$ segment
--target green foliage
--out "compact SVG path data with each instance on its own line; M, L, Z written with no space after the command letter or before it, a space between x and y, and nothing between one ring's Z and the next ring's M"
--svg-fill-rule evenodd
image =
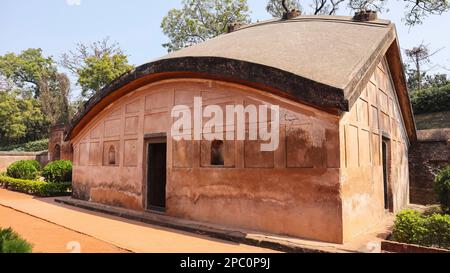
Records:
M450 249L450 215L435 213L429 215L425 214L423 215L416 211L412 210L405 210L397 214L393 230L393 239L398 242L422 245L425 246L438 247Z
M399 242L415 244L419 244L424 243L427 232L425 225L425 220L422 216L418 211L410 210L405 210L396 215L394 224L393 233L393 239Z
M35 49L31 48L21 52L20 54L8 53L3 56L0 56L0 74L11 80L14 84L23 89L32 93L37 97L40 95L39 82L42 78L48 77L56 72L56 67L52 58L50 57L44 57L40 48Z
M430 75L426 75L425 78L425 86L429 88L430 87L441 87L450 84L450 79L449 79L447 74L443 74L439 73L438 74Z
M68 113L70 82L66 75L58 72L55 63L51 57L43 57L41 49L34 49L30 48L21 52L20 54L8 53L0 57L0 145L21 143L41 139L47 136L49 125L54 125L61 122L65 122L69 119Z
M443 210L449 212L450 212L450 165L448 165L442 169L438 174L435 179L435 190L438 196L439 201Z
M6 146L0 147L0 151L9 151L30 152L37 152L44 151L48 149L48 139L40 139L42 140L33 141L21 144L10 145Z
M99 57L92 56L85 59L85 66L76 70L79 77L78 82L82 89L82 96L90 96L93 91L97 92L122 74L132 69L134 67L128 64L128 59L126 55L122 54L108 55L110 54L105 54Z
M25 142L43 138L47 136L49 123L40 108L40 104L38 100L32 98L26 99L19 97L16 92L0 91L0 145L11 144Z
M0 186L11 190L42 197L46 197L66 195L70 194L71 186L72 185L70 182L62 183L51 183L40 181L17 179L6 176L0 176Z
M47 182L59 183L70 182L72 181L72 162L67 160L57 160L59 161L54 161L49 163L44 167L43 172L42 174Z
M0 253L31 253L32 251L32 245L25 240L23 239L15 232L10 228L4 229L0 228Z
M410 94L412 106L415 114L436 112L443 111L448 111L450 108L450 84L440 87L432 87L425 89L415 91Z
M427 218L426 219L426 227L428 231L427 237L426 244L430 246L436 246L450 249L450 215L442 214L434 214Z
M134 66L128 64L128 58L127 56L116 42L110 43L108 36L102 40L97 41L88 45L80 43L78 43L74 51L70 51L62 55L61 65L78 77L78 84L82 90L82 99L87 99L110 83L115 79L124 73L134 68Z
M41 110L40 102L33 98L26 99L19 97L16 92L0 91L0 143L1 145L18 143L31 141L44 138L47 136L49 123L46 117Z
M163 45L169 52L202 42L227 32L229 25L233 23L250 23L250 13L246 0L182 0L182 9L171 9L163 19L161 25L164 34L168 36L169 42Z
M7 175L13 178L22 179L28 179L30 180L38 178L40 167L39 163L35 160L21 160L11 164L7 169Z
M26 134L26 126L21 113L20 101L17 100L15 96L8 92L2 91L0 94L0 142L7 143L14 139L18 139L23 138Z

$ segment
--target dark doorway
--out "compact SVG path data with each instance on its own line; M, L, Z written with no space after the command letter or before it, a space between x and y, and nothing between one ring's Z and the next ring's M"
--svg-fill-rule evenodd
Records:
M223 141L221 140L213 140L211 146L211 165L216 166L222 166L224 165L223 150Z
M166 153L167 145L164 139L164 142L160 141L157 143L152 142L148 144L147 172L147 209L159 211L164 211L166 203Z
M390 188L390 169L389 165L390 155L390 150L389 140L384 138L383 137L382 146L382 159L383 175L383 179L384 201L384 208L389 211L392 211L392 198Z
M54 161L60 160L61 149L59 144L56 144L54 149L53 160Z

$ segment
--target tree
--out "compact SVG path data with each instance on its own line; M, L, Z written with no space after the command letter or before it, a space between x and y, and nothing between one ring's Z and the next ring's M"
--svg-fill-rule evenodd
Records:
M286 10L283 6L283 1L277 0L269 0L268 3L266 7L266 11L274 17L278 18L282 18L284 13L286 12ZM300 0L287 0L286 2L285 0L285 5L288 10L296 9L298 10L302 10L302 8L300 4Z
M434 75L426 75L425 78L425 86L426 88L435 87L441 87L450 84L450 79L449 79L447 74L444 74L438 73Z
M420 90L423 88L424 80L426 77L426 72L422 68L423 64L430 63L430 57L440 51L441 49L435 51L430 53L429 47L422 43L417 46L410 49L406 49L405 53L408 58L409 62L407 65L408 85L411 91L416 90ZM415 68L411 68L412 65Z
M22 143L28 141L44 138L47 136L49 123L40 109L40 102L34 98L21 98L21 91L15 90L0 90L0 145Z
M18 56L14 53L8 53L3 56L0 56L0 75L9 80L24 91L26 91L28 95L32 93L35 97L39 97L40 91L38 84L43 77L48 77L55 73L57 69L52 58L50 57L44 57L40 48L31 48L21 52Z
M229 25L233 23L250 23L250 13L246 0L182 0L183 7L180 9L171 9L163 19L161 25L164 34L168 36L169 42L162 45L170 52L198 43L202 42L227 32Z
M0 91L0 144L4 144L14 139L19 139L25 136L26 131L26 127L21 116L19 104L14 95L7 91Z
M430 15L440 15L446 12L450 9L450 4L448 0L402 0L406 3L405 8L405 20L406 24L411 26L419 24L422 24L424 19Z
M3 78L2 90L14 90L15 93L20 93L18 96L26 102L27 99L34 98L38 100L41 111L47 121L53 125L57 123L68 121L68 100L70 89L70 82L66 75L58 72L56 65L52 58L43 56L41 48L35 49L31 48L21 52L20 54L8 53L4 56L0 56L0 78Z
M371 10L379 12L383 12L387 1L385 0L349 0L348 4L349 8L355 11L366 10Z
M404 20L406 25L411 26L422 24L424 19L431 15L440 15L446 12L450 9L450 3L446 0L403 0L404 4L405 16ZM354 10L371 9L379 12L383 12L386 4L389 1L385 0L349 0L349 7Z
M346 2L346 7L353 11L368 10L372 10L380 12L384 11L388 0L347 0L349 1L341 0L312 0L312 4L310 4L311 12L303 11L304 14L325 15L334 15L340 7L342 5ZM450 9L450 4L448 0L403 0L404 4L405 16L404 20L406 25L412 26L423 23L423 20L430 15L440 15L446 12ZM282 17L284 10L281 4L282 0L269 0L266 10L275 17ZM300 9L300 4L298 0L287 0L286 2L290 7Z
M117 42L110 43L108 37L100 41L87 45L80 43L77 44L75 50L71 51L62 55L61 65L78 77L78 84L82 90L82 95L84 99L88 98L100 90L120 75L134 68L135 67L128 63L128 58L120 47Z
M42 112L45 113L48 120L52 125L57 124L65 123L69 121L71 117L69 110L69 104L70 82L67 76L63 73L55 73L49 78L43 78L38 84L41 91L40 99Z

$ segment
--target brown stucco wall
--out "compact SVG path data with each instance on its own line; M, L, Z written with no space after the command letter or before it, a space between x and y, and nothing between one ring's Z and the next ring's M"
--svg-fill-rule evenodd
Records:
M413 143L409 151L410 171L410 193L411 203L422 204L432 204L437 203L436 195L434 191L434 179L439 170L450 163L450 129L433 129L418 131L418 141Z
M408 204L408 140L405 127L402 120L400 109L386 62L383 60L378 66L366 87L350 111L344 115L340 123L341 131L340 137L342 150L341 155L341 168L340 179L342 187L344 232L344 240L349 240L373 227L385 216L381 143L383 135L389 140L390 151L388 158L390 173L389 180L392 196L391 212L396 212Z
M383 199L383 179L381 161L381 140L383 135L390 140L389 164L393 211L397 211L408 203L408 141L387 65L384 59L350 112L339 116L261 91L241 85L206 79L177 79L160 81L137 89L118 99L98 114L71 141L74 148L73 192L75 198L138 210L145 210L146 182L145 134L167 133L167 165L166 214L183 218L331 242L342 243L369 229L381 221L385 214ZM211 104L219 105L236 104L244 105L268 103L280 105L280 148L274 152L260 152L258 141L225 141L225 166L221 168L210 166L210 141L171 141L170 127L174 120L169 114L173 106L182 104L192 106L194 97L202 96L204 106ZM109 166L108 157L112 146L117 163ZM227 132L237 129L228 127Z
M37 160L44 167L48 160L47 153L48 152L41 152L37 153L33 152L0 152L0 173L6 171L8 166L17 161L22 160Z
M342 222L339 177L339 136L337 116L257 90L234 84L208 80L181 79L165 81L143 87L117 101L101 113L72 141L74 148L74 164L73 179L74 197L101 203L140 210L144 210L145 183L144 134L166 132L168 139L166 214L173 216L226 225L333 242L342 242ZM209 141L172 141L170 135L171 118L170 111L173 105L183 104L192 105L194 96L202 96L204 105L215 104L223 106L230 104L259 104L266 102L280 105L280 148L274 152L259 152L259 141L225 141L225 167L220 168L209 166L210 145ZM107 151L112 144L117 151L117 163L114 167L106 164Z

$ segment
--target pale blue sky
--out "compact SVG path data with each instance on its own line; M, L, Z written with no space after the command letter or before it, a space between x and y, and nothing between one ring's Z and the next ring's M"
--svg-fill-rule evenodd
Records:
M96 41L108 36L113 40L118 42L128 55L131 63L137 65L145 63L166 53L161 44L167 41L160 28L160 22L170 8L181 7L181 0L131 0L127 1L119 0L0 0L0 55L10 52L18 52L31 47L42 48L45 55L51 55L58 60L61 54L74 47L75 43L80 42L86 43ZM433 73L440 72L450 72L441 67L450 68L450 13L440 16L432 16L426 19L424 24L410 28L405 26L402 21L403 13L403 0L389 0L389 12L381 14L380 17L391 20L396 24L402 48L407 48L417 45L423 41L434 49L444 48L432 58L432 63L426 67ZM252 12L252 21L269 19L270 15L265 10L266 0L247 0ZM337 13L341 15L351 15L347 9L343 8ZM306 8L310 1L301 1Z

